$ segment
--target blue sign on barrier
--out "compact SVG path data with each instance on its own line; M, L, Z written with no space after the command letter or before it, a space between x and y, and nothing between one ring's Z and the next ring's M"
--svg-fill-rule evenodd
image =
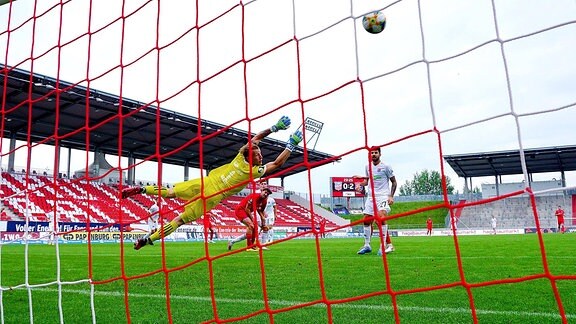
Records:
M27 224L23 221L8 221L6 225L6 232L25 232L26 230L29 232L48 232L54 230L49 222L38 222L32 221ZM58 222L58 232L62 233L63 232L86 230L88 226L86 223L70 222ZM89 224L90 229L95 230L113 232L120 232L120 224L94 223Z

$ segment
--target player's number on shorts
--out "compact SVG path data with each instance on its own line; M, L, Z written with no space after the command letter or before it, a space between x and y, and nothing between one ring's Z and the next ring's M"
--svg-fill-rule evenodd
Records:
M388 207L388 201L386 200L382 200L384 201L379 202L378 206L377 206L379 211L380 210L387 208L385 207Z

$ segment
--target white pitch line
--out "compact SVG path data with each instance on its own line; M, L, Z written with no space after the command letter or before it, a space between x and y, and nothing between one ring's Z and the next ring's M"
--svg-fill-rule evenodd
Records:
M560 319L559 313L541 312L507 311L491 310L476 309L477 315L489 315L525 317L534 318L547 318ZM470 308L452 308L442 307L438 308L432 307L400 306L397 308L402 311L423 312L449 313L456 314L470 314ZM389 311L393 310L393 306L373 305L365 304L361 305L343 303L345 304L332 304L333 308L354 309L364 309ZM224 303L262 304L263 300L251 299L216 298L217 302ZM171 295L171 299L187 300L201 302L211 302L211 298L205 297L191 296ZM166 299L165 295L153 294L129 293L129 296L135 298L145 298ZM276 300L269 300L269 304L273 304L281 306L292 306L302 304L303 302ZM93 295L103 296L124 297L124 292L111 292L95 291ZM91 295L89 290L61 289L63 293L75 293L85 295ZM38 290L54 292L58 289L47 288L34 289ZM565 314L567 319L576 319L576 314L569 314ZM312 307L318 307L325 308L326 304L316 304Z
M521 259L541 259L542 255L524 256L520 255L514 256L501 256L485 255L483 256L461 256L462 260L469 259L504 259L508 260ZM455 258L455 255L449 256L409 256L394 255L388 256L388 260L393 260L408 259L412 260L417 259L444 259L451 260ZM363 256L358 256L355 252L350 255L340 256L330 256L331 258L340 259L350 259L369 258L371 255L380 258L382 258L374 253ZM571 260L576 259L576 255L553 255L547 254L547 259L564 259ZM317 255L307 256L298 256L282 255L281 258L286 259L292 258L297 259L317 259ZM102 254L94 254L93 258L102 257L118 257L118 254L113 254L104 253ZM86 256L86 253L61 253L62 255L69 256ZM129 257L136 257L149 258L154 256L143 254L134 254ZM3 254L8 254L13 255L22 253L17 253L3 252ZM218 254L211 254L211 258L220 255ZM280 257L276 255L270 255L267 257ZM198 256L198 258L202 258L206 256ZM254 254L250 254L251 257ZM191 256L191 260L193 260Z

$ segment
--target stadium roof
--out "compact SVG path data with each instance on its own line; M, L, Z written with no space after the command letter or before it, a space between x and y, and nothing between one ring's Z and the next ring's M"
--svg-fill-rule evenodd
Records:
M37 74L30 75L31 72L0 65L2 76L1 91L6 94L6 102L3 137L26 141L29 135L32 142L55 145L57 135L60 147L85 150L89 138L89 149L107 154L127 156L131 155L137 159L156 161L155 157L157 142L164 163L200 168L200 145L198 139L199 134L204 138L202 146L204 168L209 170L231 161L238 152L239 148L246 143L248 132L205 120L199 122L197 118L117 96L63 81ZM266 137L260 144L265 161L275 158L285 147L285 142ZM291 155L283 169L295 168L284 173L284 177L306 170L305 165L300 165L303 161L303 150L297 149ZM336 161L334 156L313 150L308 150L308 162L318 166ZM56 97L56 86L60 95ZM120 112L125 118L118 117ZM30 131L27 125L32 125ZM54 130L57 122L58 129Z
M445 155L444 159L460 177L475 177L523 174L519 150L511 150L509 151L501 151L481 153L454 155ZM528 149L524 149L524 154L528 173L561 172L576 170L576 146L559 146L557 147L552 147Z

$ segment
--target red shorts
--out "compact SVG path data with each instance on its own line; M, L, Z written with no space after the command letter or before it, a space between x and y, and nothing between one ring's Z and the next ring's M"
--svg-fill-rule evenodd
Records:
M249 218L250 217L246 212L244 208L237 208L239 209L235 209L235 215L238 220L242 222L245 218Z

